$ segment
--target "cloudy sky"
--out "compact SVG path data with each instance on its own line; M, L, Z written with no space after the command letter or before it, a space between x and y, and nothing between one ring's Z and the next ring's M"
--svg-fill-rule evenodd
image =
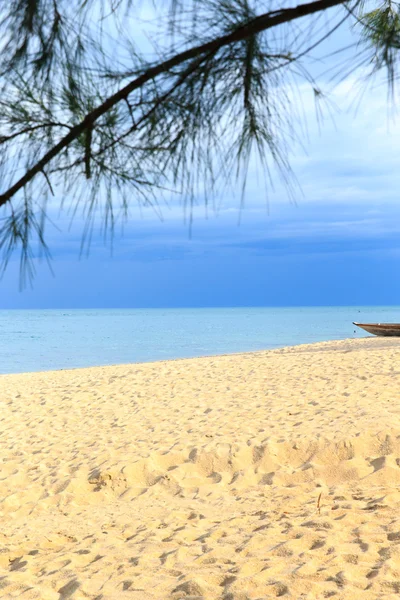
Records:
M12 260L0 286L0 308L81 307L150 307L348 305L400 304L400 214L399 191L400 122L394 106L388 103L387 87L377 85L364 93L361 103L357 94L357 79L352 75L330 92L331 109L324 108L325 120L317 124L313 95L307 87L300 89L308 130L301 134L302 146L293 147L291 163L300 187L293 201L276 178L274 190L265 190L262 173L253 164L250 174L244 210L239 211L240 197L232 190L227 190L221 199L218 211L209 210L206 218L201 198L195 212L191 237L178 202L169 207L160 203L163 221L151 209L140 215L135 209L123 233L115 236L112 254L99 235L94 237L89 257L78 258L82 225L78 218L70 229L68 215L62 214L56 219L59 230L48 228L47 237L53 256L53 276L45 264L38 263L33 288L19 291L19 267L17 257ZM346 41L346 31L335 41Z

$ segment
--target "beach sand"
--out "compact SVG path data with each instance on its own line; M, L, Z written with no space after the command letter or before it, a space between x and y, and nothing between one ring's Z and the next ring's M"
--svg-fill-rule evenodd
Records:
M247 600L281 597L379 600L398 596L400 588L400 340L366 338L246 354L0 377L0 513L0 598L180 600Z

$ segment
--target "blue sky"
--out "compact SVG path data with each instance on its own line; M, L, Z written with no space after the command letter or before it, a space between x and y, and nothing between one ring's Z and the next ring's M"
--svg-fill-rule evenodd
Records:
M210 210L206 219L201 197L194 211L194 223L191 238L178 201L168 207L160 204L163 221L150 209L141 216L134 209L123 235L115 234L113 255L104 245L100 235L95 235L89 257L78 259L82 224L78 218L70 229L66 213L56 219L61 232L48 228L47 237L53 256L54 277L45 264L38 264L33 288L19 292L17 256L12 260L0 286L0 308L242 306L347 305L400 304L400 279L397 274L400 267L400 172L398 165L400 152L399 123L388 109L387 89L381 86L366 92L361 104L357 105L356 80L352 77L335 88L331 96L336 107L332 121L327 110L325 122L318 128L312 94L306 87L300 89L308 132L302 136L302 146L293 147L291 163L301 188L294 203L276 179L276 189L265 192L260 174L253 164L250 170L246 201L239 227L239 196L229 189L221 198L218 212Z

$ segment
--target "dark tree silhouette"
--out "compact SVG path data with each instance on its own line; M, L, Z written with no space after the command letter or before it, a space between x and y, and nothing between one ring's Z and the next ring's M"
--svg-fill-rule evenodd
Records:
M153 204L167 187L182 196L184 207L191 207L196 196L208 202L219 182L238 176L244 189L250 157L256 152L266 172L274 165L289 187L293 183L287 151L296 139L293 116L297 114L289 87L305 80L312 88L316 98L323 96L320 87L303 63L313 51L347 21L354 23L358 36L360 64L371 64L370 73L386 68L391 90L396 79L396 64L400 38L399 5L388 1L366 10L364 1L319 0L294 6L261 0L170 0L167 12L161 0L149 0L160 35L153 35L151 53L135 41L140 28L140 0L9 0L0 13L1 50L0 71L0 244L3 254L3 269L14 251L20 248L22 273L33 274L32 245L35 235L48 258L44 234L49 194L62 204L67 197L86 216L86 235L91 230L95 214L101 214L105 228L112 231L117 217L127 218L129 203Z

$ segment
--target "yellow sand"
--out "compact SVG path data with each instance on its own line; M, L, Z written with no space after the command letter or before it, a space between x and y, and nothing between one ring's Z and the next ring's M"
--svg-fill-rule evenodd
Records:
M180 600L242 600L281 597L379 600L399 595L400 585L400 341L377 338L302 346L274 351L176 361L0 377L0 518L0 598Z

